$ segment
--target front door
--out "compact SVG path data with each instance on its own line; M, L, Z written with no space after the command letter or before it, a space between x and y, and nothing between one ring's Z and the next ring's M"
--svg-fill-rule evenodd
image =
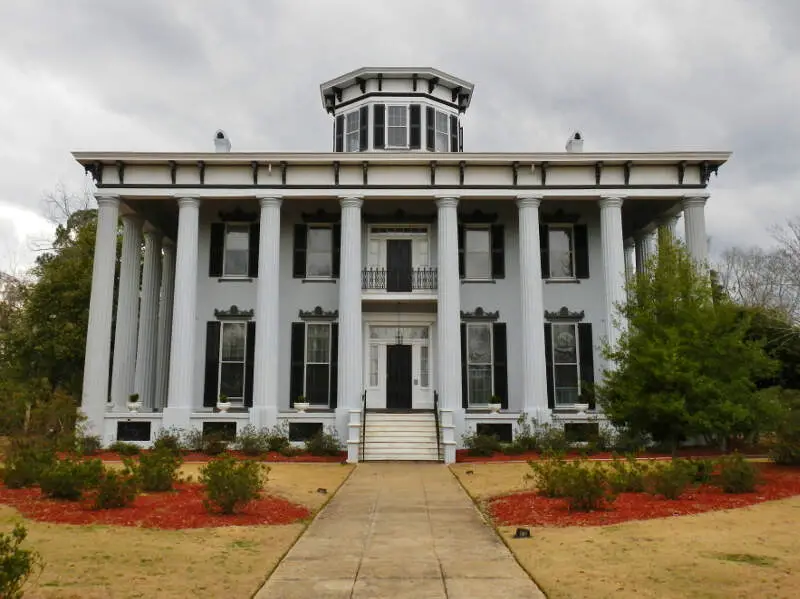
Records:
M387 291L392 292L408 292L412 291L412 240L403 240L389 239L387 242Z
M411 409L412 405L412 345L388 345L387 350L387 373L386 386L387 390L386 405L387 409Z

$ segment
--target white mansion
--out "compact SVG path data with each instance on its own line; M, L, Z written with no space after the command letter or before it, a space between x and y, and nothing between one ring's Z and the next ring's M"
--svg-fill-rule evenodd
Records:
M295 441L321 428L335 428L348 450L348 459L453 459L463 432L482 429L509 437L519 414L581 427L597 419L596 407L581 388L603 374L600 342L615 339L614 305L624 299L626 273L643 266L657 229L668 230L683 212L688 250L700 263L708 258L704 214L709 178L730 156L725 152L588 153L578 132L570 138L565 153L464 153L462 119L472 100L473 84L432 68L362 68L322 84L320 98L334 125L331 153L233 153L224 131L216 132L214 153L75 152L74 157L95 178L99 208L82 403L91 427L108 442L116 438L149 443L162 427L231 431L286 423ZM123 229L118 291L114 298L118 220Z

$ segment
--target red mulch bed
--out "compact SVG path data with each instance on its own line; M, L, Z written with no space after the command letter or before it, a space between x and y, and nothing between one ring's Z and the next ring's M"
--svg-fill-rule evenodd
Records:
M342 452L336 456L315 456L305 453L294 456L285 456L277 452L271 452L258 456L248 456L239 451L226 451L225 455L232 455L240 459L256 460L266 462L294 462L317 463L339 463L347 460L347 452ZM206 462L216 459L222 456L211 456L200 453L183 453L182 457L184 461L193 463ZM90 456L86 456L87 459L94 458L98 458L104 461L121 461L124 457L115 452L102 451ZM62 458L68 454L58 454ZM147 453L148 450L143 450L142 453Z
M42 498L39 488L9 489L0 484L0 503L14 507L29 519L46 522L81 525L111 525L173 530L211 527L290 524L312 516L307 508L277 497L265 496L247 505L243 512L232 515L209 514L203 506L204 490L202 485L181 483L171 492L142 494L136 498L132 506L118 509L91 510L92 500L88 495L80 503Z
M499 453L495 453L491 456L470 456L467 449L458 449L456 453L456 463L506 462L511 461L517 462L541 459L541 454L537 452L528 452L516 455ZM717 449L701 448L680 449L676 454L680 457L719 457L725 453ZM668 454L644 452L639 457L657 459L670 459L672 455ZM602 452L589 455L589 459L611 460L613 456L611 452ZM580 457L580 453L572 451L565 454L568 459ZM749 456L752 452L746 451L745 454ZM762 455L763 451L755 453Z
M519 525L556 527L609 525L634 520L643 520L701 513L710 511L743 507L771 500L780 499L800 494L800 469L767 464L760 467L763 482L754 493L726 494L716 486L704 485L688 490L678 500L669 500L643 493L622 493L603 510L588 512L570 512L565 499L541 497L535 492L526 492L503 496L489 500L488 509L494 520L501 525Z

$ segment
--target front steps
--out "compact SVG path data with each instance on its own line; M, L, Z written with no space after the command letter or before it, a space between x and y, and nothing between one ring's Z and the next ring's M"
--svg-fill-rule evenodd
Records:
M362 461L441 461L442 457L437 449L436 427L434 412L409 412L405 413L373 412L367 411L366 418L365 440Z

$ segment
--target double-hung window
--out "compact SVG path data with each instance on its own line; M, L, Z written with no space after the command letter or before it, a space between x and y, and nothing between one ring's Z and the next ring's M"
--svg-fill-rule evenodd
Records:
M404 105L389 105L387 108L387 122L386 126L387 134L386 136L388 148L407 148L409 143L408 140L408 107Z
M574 323L552 323L552 359L555 405L560 406L571 405L577 403L580 395L580 370L578 346L578 326Z
M307 338L306 344L305 377L305 395L308 402L315 405L328 405L329 401L331 346L331 327L329 323L308 323L306 329Z
M548 243L549 278L553 279L570 278L575 277L574 231L573 225L547 225Z
M221 338L219 360L219 377L218 396L225 395L230 403L243 405L245 392L246 355L247 343L254 340L247 340L247 322L222 322L221 327Z
M345 151L350 152L358 152L360 149L360 125L359 110L355 110L345 115Z
M223 276L247 276L249 264L249 245L250 227L248 224L234 223L227 223L225 227L223 269Z
M308 227L307 236L307 251L306 274L307 278L330 278L333 274L333 231L331 226L316 226L312 225Z
M491 323L470 323L466 325L467 388L469 405L484 405L489 403L493 392L493 365L492 342L492 328Z
M491 250L491 239L489 226L481 226L479 227L467 227L464 232L464 253L465 279L492 279Z
M441 111L435 111L435 152L448 152L450 148L449 114Z

